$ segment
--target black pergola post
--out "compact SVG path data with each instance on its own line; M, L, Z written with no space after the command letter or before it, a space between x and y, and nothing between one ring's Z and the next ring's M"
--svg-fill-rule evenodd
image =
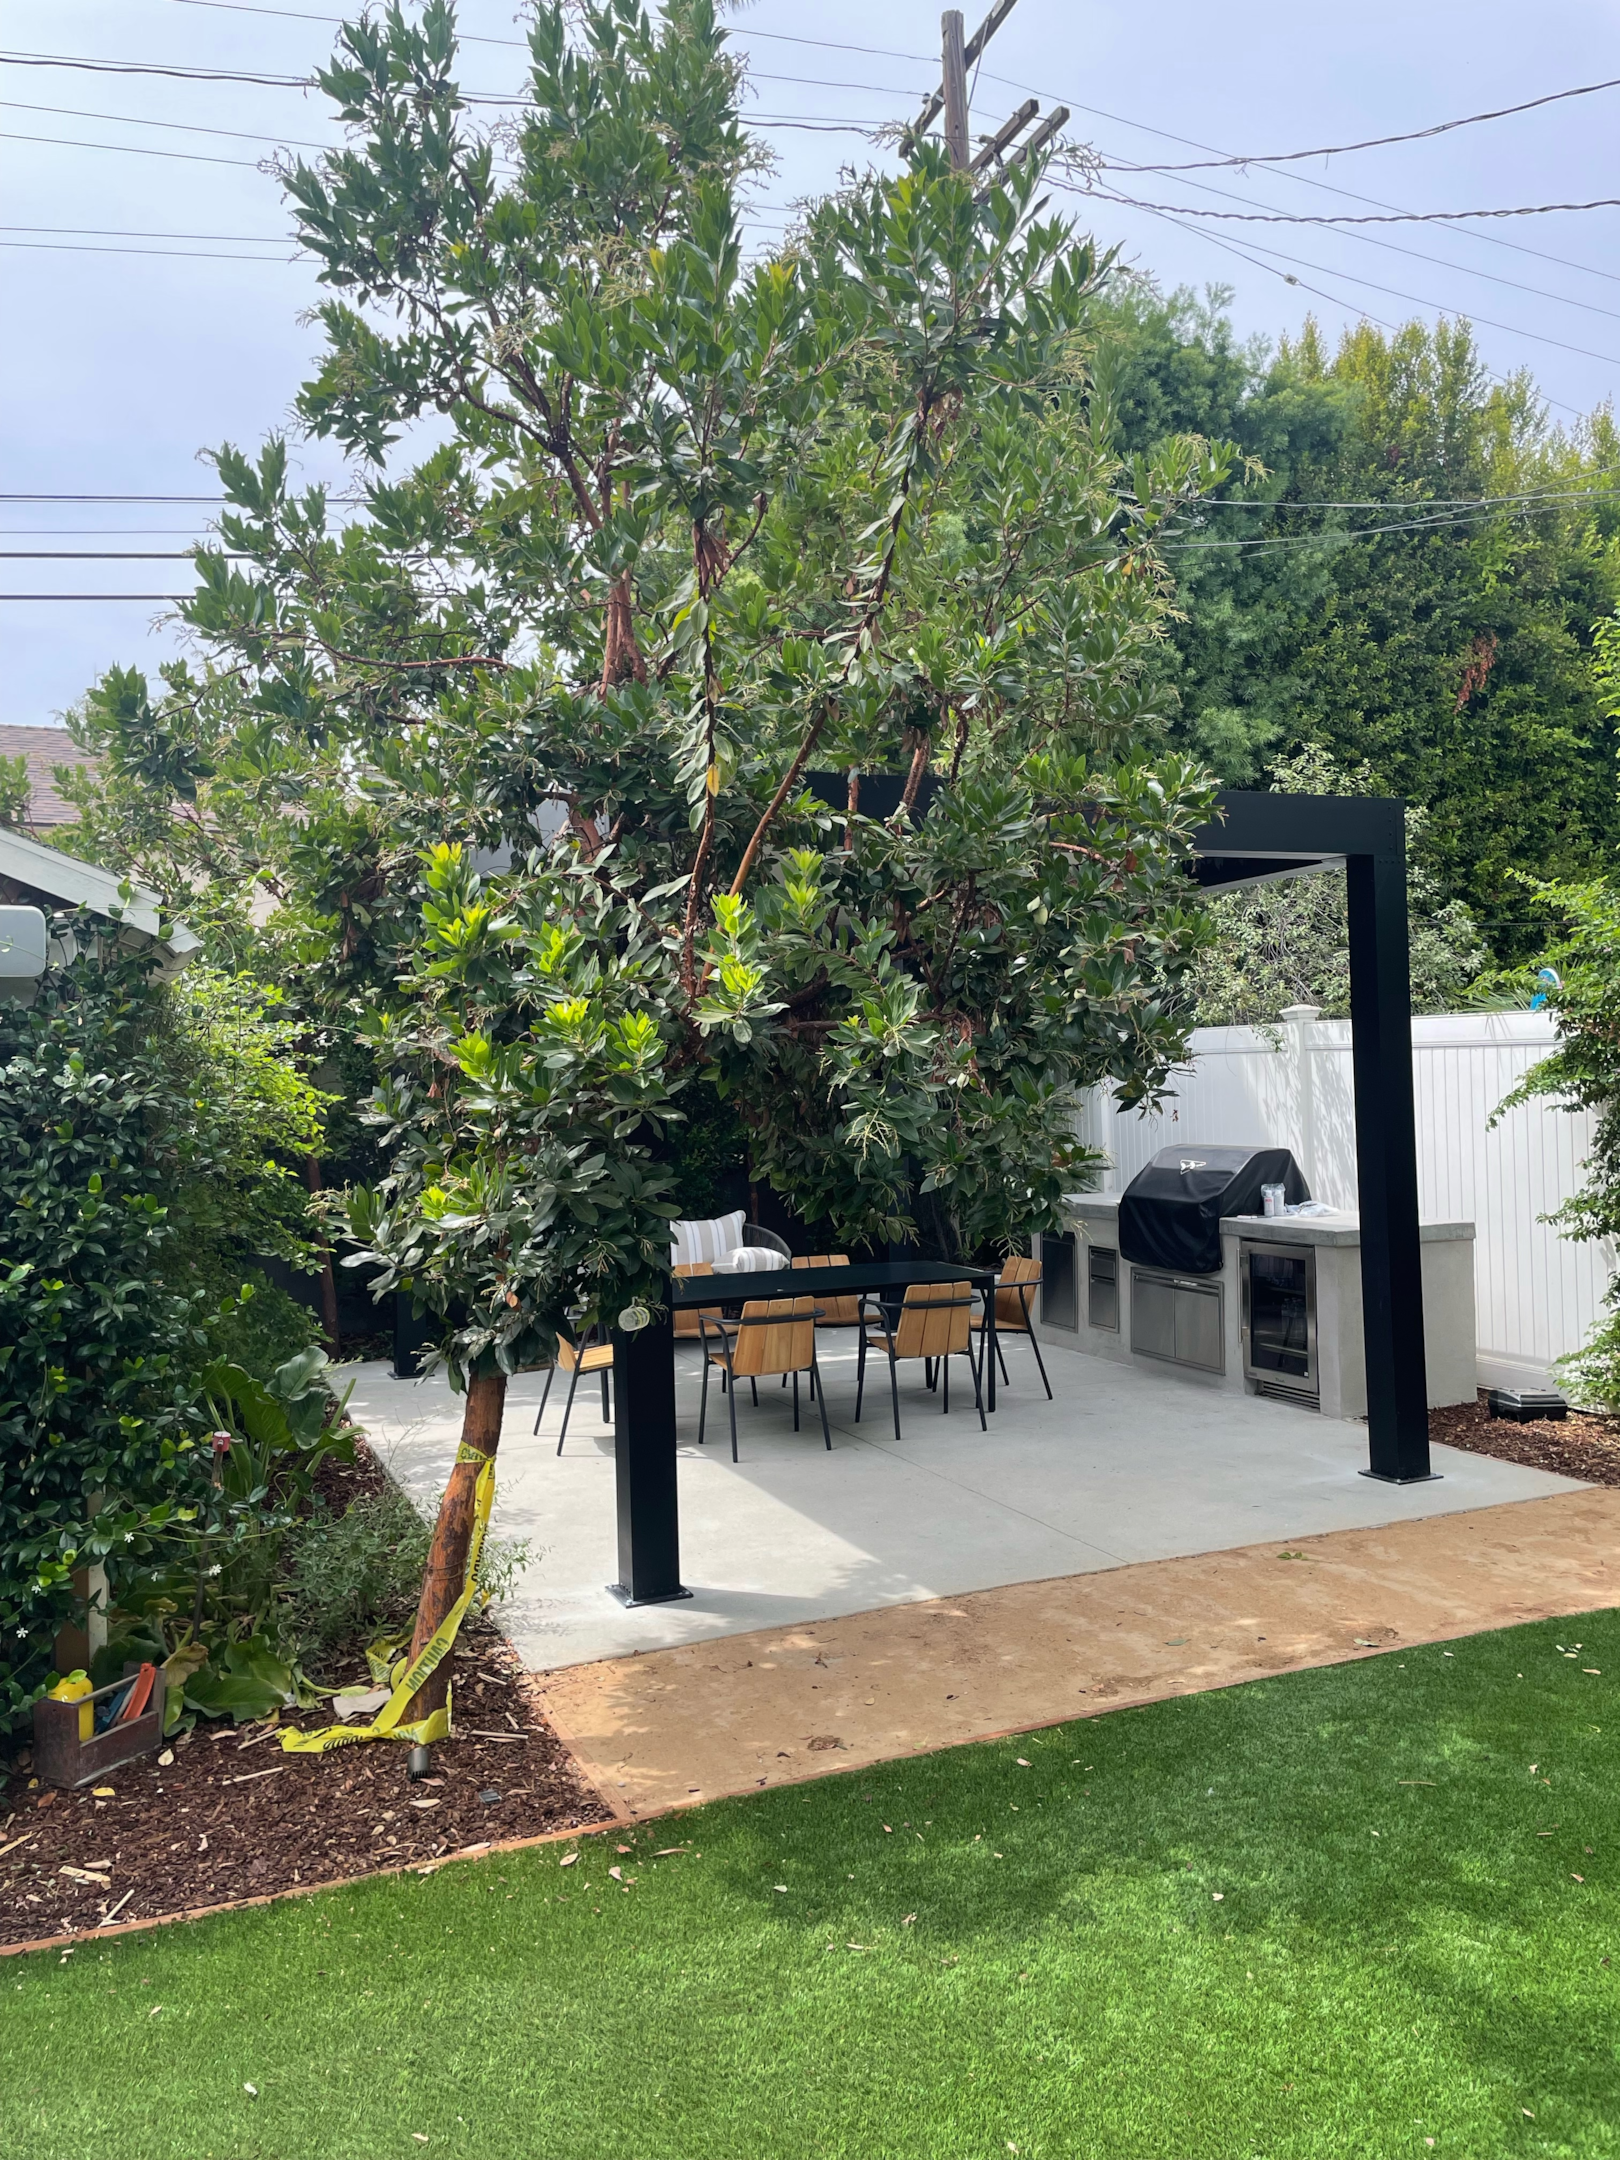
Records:
M1385 798L1223 793L1216 819L1200 829L1195 839L1198 881L1209 890L1227 889L1343 866L1347 874L1352 1043L1369 1445L1368 1476L1400 1484L1430 1478L1411 1032L1403 802Z
M680 1582L673 1319L666 1298L661 1310L648 1326L633 1333L614 1331L615 1479L619 1578L608 1590L627 1606L682 1599L691 1594Z

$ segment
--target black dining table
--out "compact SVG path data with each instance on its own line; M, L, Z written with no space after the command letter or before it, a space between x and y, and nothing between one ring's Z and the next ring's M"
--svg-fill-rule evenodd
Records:
M965 1264L903 1259L753 1272L714 1271L704 1275L669 1279L663 1303L644 1328L614 1331L615 1471L619 1580L606 1588L627 1607L690 1597L681 1581L676 1469L676 1429L673 1313L691 1308L734 1308L755 1299L868 1295L897 1310L909 1287L966 1282L984 1298L980 1363L986 1410L996 1408L995 1269Z

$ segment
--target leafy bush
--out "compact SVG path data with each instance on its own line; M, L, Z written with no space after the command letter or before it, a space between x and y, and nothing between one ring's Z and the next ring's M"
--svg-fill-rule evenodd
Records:
M1595 1126L1580 1189L1550 1217L1568 1237L1580 1241L1620 1241L1620 885L1604 882L1577 885L1537 882L1534 888L1544 904L1564 914L1569 930L1548 955L1544 977L1523 970L1519 987L1538 993L1559 1024L1559 1049L1531 1069L1493 1114L1493 1123L1513 1107L1534 1098L1550 1098L1564 1108L1595 1113ZM1583 1349L1561 1362L1560 1378L1578 1402L1595 1407L1620 1409L1620 1275L1614 1275L1606 1292L1611 1315L1597 1325Z
M226 1299L205 1325L211 1355L255 1374L268 1373L305 1350L321 1345L321 1325L315 1313L257 1270L243 1270L244 1279L235 1297Z
M1193 965L1185 989L1199 1026L1268 1025L1289 1005L1312 1003L1328 1018L1347 1017L1350 1007L1347 894L1342 869L1219 896L1209 906L1217 934ZM1406 815L1412 1011L1454 1010L1488 959L1487 941L1463 901L1447 901L1426 860L1429 847L1427 813L1409 806ZM1273 789L1290 794L1364 795L1380 792L1369 765L1346 769L1317 747L1272 767Z
M282 1617L285 1634L301 1661L316 1671L337 1650L404 1626L415 1613L431 1540L431 1527L404 1493L390 1481L381 1491L355 1499L342 1514L319 1505L297 1525L289 1542ZM491 1537L484 1542L480 1568L480 1584L494 1599L507 1595L528 1551L525 1545Z
M212 1422L202 1379L211 1351L208 1331L240 1249L306 1256L291 1198L303 1190L276 1158L318 1130L319 1099L299 1077L284 1040L259 1041L264 1006L248 986L205 979L171 988L155 978L156 949L132 954L95 919L61 917L52 926L76 956L44 977L34 1004L0 1004L0 1481L0 1727L21 1712L48 1678L54 1632L72 1611L74 1569L104 1560L112 1590L203 1521L210 1494L208 1456L197 1444Z
M358 1498L340 1515L320 1505L298 1526L289 1546L286 1580L286 1624L312 1667L338 1648L361 1637L399 1625L414 1612L431 1540L430 1527L402 1491L390 1483L383 1491Z

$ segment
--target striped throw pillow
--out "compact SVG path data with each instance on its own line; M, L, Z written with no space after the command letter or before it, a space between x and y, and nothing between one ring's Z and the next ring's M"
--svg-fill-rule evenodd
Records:
M770 1272L790 1267L790 1257L769 1248L741 1246L733 1250L722 1265L726 1272Z
M709 1219L678 1220L671 1224L671 1266L690 1265L699 1262L719 1262L740 1244L745 1218L744 1211L740 1209L724 1217Z

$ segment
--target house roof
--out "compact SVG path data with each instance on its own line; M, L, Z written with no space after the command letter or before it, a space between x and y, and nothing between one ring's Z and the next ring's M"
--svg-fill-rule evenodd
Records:
M9 897L24 899L32 896L89 909L106 918L121 910L124 924L148 938L157 938L162 925L161 904L156 893L136 885L127 904L120 899L121 876L100 866L78 860L40 842L0 828L0 887L17 888ZM199 949L201 941L182 923L171 924L165 944L177 958Z
M95 767L97 760L77 747L65 728L0 724L0 757L13 759L20 755L26 758L30 788L29 823L40 830L73 822L77 814L73 806L62 798L54 782L53 769L57 765Z

